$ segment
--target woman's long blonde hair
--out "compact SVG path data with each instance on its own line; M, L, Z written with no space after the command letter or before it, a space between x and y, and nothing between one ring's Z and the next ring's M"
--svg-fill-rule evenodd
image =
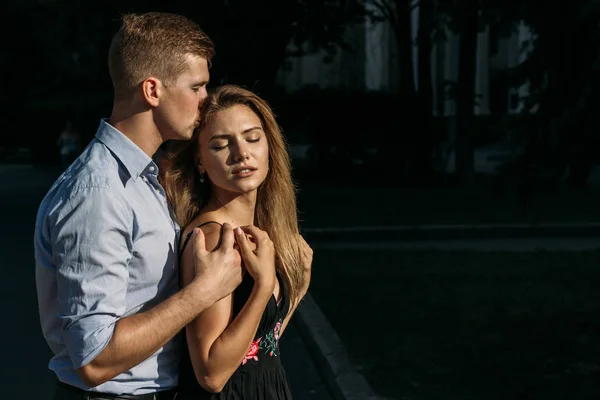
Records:
M216 114L235 105L246 105L260 118L269 148L269 171L265 180L258 188L254 219L257 227L267 232L274 244L276 256L276 269L283 278L292 300L297 300L305 280L301 261L298 237L299 232L298 225L295 188L291 175L291 165L287 145L271 109L267 103L251 91L232 85L223 85L209 95L202 107L200 124L192 140L183 143L168 153L164 163L161 167L161 183L174 210L175 215L180 226L185 227L196 217L210 197L211 183L207 176L204 183L200 183L200 175L197 168L199 152L198 134Z

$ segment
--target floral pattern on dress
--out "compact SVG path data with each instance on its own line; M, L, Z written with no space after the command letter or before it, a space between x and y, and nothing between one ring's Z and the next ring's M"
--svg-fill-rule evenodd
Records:
M262 338L258 338L258 339L252 342L248 351L241 365L245 365L248 360L251 359L258 361L258 351L260 347L260 343Z
M278 345L279 337L279 333L281 326L281 320L279 320L275 326L272 332L270 332L265 336L265 340L261 342L260 347L264 352L270 356L278 357L278 351L279 347Z
M244 365L250 360L259 361L258 355L258 351L262 349L265 354L267 354L272 357L277 357L279 348L279 333L282 325L282 321L280 319L276 324L272 332L267 333L264 338L265 340L261 337L257 339L252 342L249 349L242 362L242 365Z

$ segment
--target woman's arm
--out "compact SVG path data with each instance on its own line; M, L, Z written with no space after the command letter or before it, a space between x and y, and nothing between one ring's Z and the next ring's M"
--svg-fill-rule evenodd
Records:
M240 365L248 351L253 340L265 308L272 294L274 284L266 278L269 274L257 275L251 295L238 315L232 320L232 295L225 297L203 312L186 327L186 334L190 355L196 378L201 386L211 392L220 392L231 376ZM182 259L182 273L183 285L187 285L193 277L193 251L190 247L186 247ZM211 250L218 244L221 232L219 226L207 226L202 228L205 232L207 248ZM242 251L241 241L236 231L236 239Z
M301 261L304 268L304 284L297 299L291 299L290 309L282 324L279 335L281 337L291 318L297 307L306 294L310 284L312 267L313 251L301 235L300 234L298 239L300 248Z

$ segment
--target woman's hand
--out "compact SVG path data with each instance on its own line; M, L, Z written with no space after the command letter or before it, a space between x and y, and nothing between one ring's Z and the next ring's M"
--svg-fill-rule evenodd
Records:
M257 284L267 287L272 292L276 284L275 262L275 254L274 245L266 232L252 225L236 228L236 240L246 269Z
M301 261L304 269L304 284L300 293L302 298L307 292L310 284L312 267L313 255L313 251L312 249L301 235L298 235L298 242L300 250Z
M310 285L313 256L313 251L312 249L301 235L298 235L297 241L299 248L301 262L304 274L304 282L296 298L292 300L292 304L289 312L285 318L280 329L280 336L282 335L296 309L306 294Z

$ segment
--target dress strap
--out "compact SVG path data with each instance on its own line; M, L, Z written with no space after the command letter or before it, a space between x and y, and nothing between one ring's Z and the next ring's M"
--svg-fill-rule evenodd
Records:
M189 232L186 237L183 245L179 253L179 257L180 261L183 254L183 252L188 243L190 238L191 238L193 231L193 230ZM200 228L208 224L214 223L219 225L222 226L222 224L216 221L207 221L197 226L197 228Z

